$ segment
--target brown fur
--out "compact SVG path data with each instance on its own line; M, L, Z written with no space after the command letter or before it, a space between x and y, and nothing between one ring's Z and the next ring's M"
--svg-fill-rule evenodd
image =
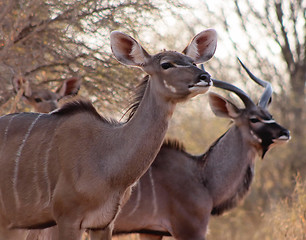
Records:
M91 229L90 235L92 240L111 238L114 221L121 207L124 203L133 184L145 173L157 154L161 146L176 103L186 100L198 94L206 93L211 83L208 74L194 66L193 62L202 62L207 60L207 56L214 53L216 45L216 35L214 30L208 30L200 33L191 44L193 51L194 59L180 53L170 52L163 52L161 60L147 53L136 40L125 34L118 32L111 33L111 47L116 58L124 64L139 66L150 75L145 88L138 96L138 101L133 107L133 113L129 120L122 124L114 124L100 116L90 103L82 101L75 101L67 104L50 114L18 114L0 118L0 237L7 240L24 239L27 232L18 229L40 227L47 223L56 222L57 226L57 234L53 234L53 239L66 240L73 240L80 239L84 230ZM208 51L204 49L197 51L196 38L206 34L211 41ZM160 61L180 61L183 67L167 69L162 69ZM30 232L27 239L35 239L37 231Z

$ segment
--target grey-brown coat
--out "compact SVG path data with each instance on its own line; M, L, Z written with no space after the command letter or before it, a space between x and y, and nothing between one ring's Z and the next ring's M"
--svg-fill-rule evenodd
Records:
M70 103L49 114L33 113L23 113L7 115L0 117L0 239L12 240L25 238L28 232L20 229L41 228L58 224L58 240L73 240L80 239L85 229L100 229L102 239L110 239L114 220L131 187L149 167L159 150L166 132L169 120L176 104L198 94L205 93L211 85L209 74L193 65L206 61L213 56L216 46L216 31L207 30L197 34L185 50L185 54L172 51L165 51L151 56L134 38L119 32L112 32L111 37L111 47L116 58L124 64L141 67L149 76L142 86L143 91L129 121L123 124L108 121L99 114L89 102L79 101Z

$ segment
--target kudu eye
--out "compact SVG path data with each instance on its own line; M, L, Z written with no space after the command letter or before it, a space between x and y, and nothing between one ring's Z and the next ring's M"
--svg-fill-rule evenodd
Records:
M40 98L34 98L34 101L38 103L43 101L42 100L41 98Z
M162 63L161 66L163 69L168 69L172 67L174 67L174 65L172 63L168 62L164 63Z
M255 117L251 117L249 120L251 121L249 122L256 123L261 121L259 119Z

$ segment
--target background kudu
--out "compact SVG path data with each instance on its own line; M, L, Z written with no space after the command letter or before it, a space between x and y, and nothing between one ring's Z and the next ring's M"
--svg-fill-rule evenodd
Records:
M202 155L196 156L186 153L180 143L173 141L165 142L153 163L147 172L139 181L133 190L131 197L118 216L115 222L114 234L127 233L140 233L141 240L156 240L169 235L181 240L204 240L210 215L218 215L229 209L233 208L245 195L249 189L253 177L255 158L259 154L263 157L267 150L275 144L289 140L289 132L274 121L267 108L272 92L270 84L257 79L247 70L251 77L258 83L266 87L257 107L244 92L232 85L214 79L214 86L234 92L241 98L245 105L245 109L238 109L233 103L214 93L210 93L209 98L210 105L213 111L218 116L233 119L233 126L210 146L209 150Z
M79 101L70 103L49 114L35 113L23 113L6 115L0 118L0 195L0 240L24 239L29 232L23 229L48 227L57 224L58 228L58 240L80 239L85 229L99 229L97 236L102 239L110 239L114 220L123 202L127 199L130 188L148 168L156 156L160 148L176 103L206 92L212 83L209 74L197 68L195 64L207 61L213 56L216 48L216 32L210 29L197 34L182 53L166 51L151 56L134 38L119 32L111 32L111 47L116 58L123 64L141 67L148 75L142 82L128 121L124 124L108 121L99 115L89 102ZM94 230L91 238L96 239Z
M45 88L35 88L31 86L29 82L23 78L14 78L13 83L14 89L17 94L21 91L24 100L26 104L28 104L32 106L36 112L47 113L51 111L56 109L59 105L58 104L59 100L63 98L63 97L76 95L80 89L81 81L78 77L71 77L63 82L59 88L54 92Z

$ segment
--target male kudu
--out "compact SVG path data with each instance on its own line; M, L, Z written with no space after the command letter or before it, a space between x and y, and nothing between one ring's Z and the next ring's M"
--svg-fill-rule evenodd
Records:
M152 56L132 37L116 31L111 33L111 48L116 58L123 64L140 67L148 74L142 83L137 98L138 102L133 105L133 110L128 121L122 124L107 120L98 114L90 102L76 101L65 105L59 109L48 114L36 113L23 113L6 115L0 118L0 208L0 240L24 239L28 233L25 229L49 227L56 224L58 228L58 240L73 240L80 239L85 229L100 229L103 234L102 239L110 239L114 220L122 203L128 196L130 188L146 171L156 156L161 146L171 117L176 104L198 94L206 93L211 84L210 75L194 65L206 61L213 57L216 47L216 31L209 29L196 35L182 53L171 51L164 51Z
M123 208L115 221L114 234L139 233L142 240L155 240L162 239L162 236L172 236L176 239L183 240L204 240L210 215L220 215L225 211L235 207L248 191L253 177L255 158L259 153L262 157L270 147L278 143L288 141L290 137L288 131L275 122L267 108L272 92L270 84L255 77L245 68L252 79L261 85L266 87L258 105L255 105L245 92L232 85L221 81L213 80L214 86L234 92L240 97L245 105L245 109L240 109L224 98L214 93L210 93L209 98L210 105L213 111L218 116L233 119L233 125L219 138L211 145L208 151L201 155L195 156L186 152L180 143L173 141L166 141L148 171L139 181L133 190L131 197Z
M50 112L54 110L59 106L58 103L60 99L67 96L76 95L80 89L81 81L78 77L71 77L63 82L59 88L54 92L49 90L45 88L37 88L31 87L29 81L23 78L16 78L13 80L13 84L15 92L23 91L22 96L26 104L31 105L36 112L46 113Z

